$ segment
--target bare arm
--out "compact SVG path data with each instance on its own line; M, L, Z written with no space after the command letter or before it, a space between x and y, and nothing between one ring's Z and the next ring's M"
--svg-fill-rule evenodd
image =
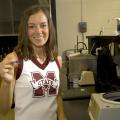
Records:
M63 100L61 94L60 96L60 92L59 95L57 97L57 103L58 107L57 110L58 116L58 120L67 120L64 109Z
M1 82L0 93L0 112L4 114L8 112L7 111L11 108L13 97L13 91L14 87L12 86L14 86L13 82L9 83L4 82L4 79L2 83Z
M16 58L13 53L11 54L10 54L1 62L0 63L0 79L1 83L0 88L0 112L4 114L8 112L7 111L11 108L13 98L13 94L15 81L15 66L12 62L17 60L17 56Z
M57 107L58 120L67 120L64 109L63 100L63 98L62 98L60 90L59 91L57 98L57 102L58 108ZM62 60L61 56L58 56L57 58L60 66L60 70L62 67Z

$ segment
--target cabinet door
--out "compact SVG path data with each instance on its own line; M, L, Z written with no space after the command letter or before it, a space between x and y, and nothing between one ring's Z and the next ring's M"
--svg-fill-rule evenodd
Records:
M39 4L38 0L13 0L13 8L14 22L14 32L17 33L18 33L18 29L20 18L24 10L30 6L35 4Z
M32 5L39 4L45 5L49 7L52 15L53 17L53 21L56 27L56 20L55 5L55 0L0 0L1 4L0 5L0 34L13 34L18 33L18 29L20 18L22 14L25 9Z
M16 34L18 31L18 27L20 18L22 14L25 9L32 5L39 4L49 5L49 0L13 0L13 8L14 22L14 30Z
M8 34L10 34L11 33L13 28L12 25L12 19L13 19L12 15L12 11L11 6L12 8L11 0L0 0L1 4L0 2L0 34L5 34L3 33Z

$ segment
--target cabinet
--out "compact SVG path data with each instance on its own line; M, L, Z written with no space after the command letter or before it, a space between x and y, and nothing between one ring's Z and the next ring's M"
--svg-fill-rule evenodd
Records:
M13 17L12 12L11 6L12 8L11 4L12 6L11 1L12 0L1 0L0 9L0 34L4 34L4 33L8 34L13 32L13 25L12 27L13 23L13 19L12 21Z
M54 19L55 20L53 20L56 25L55 4L55 0L1 0L0 3L1 1L0 8L0 34L14 34L18 33L18 27L20 18L24 10L30 6L36 4L42 4L50 7L51 13L55 15L52 15Z
M91 54L95 54L96 50L96 48L107 46L109 46L111 44L114 49L113 50L111 49L113 51L110 51L114 54L112 55L116 55L120 54L120 36L88 36L86 37L88 40L88 45L89 53Z

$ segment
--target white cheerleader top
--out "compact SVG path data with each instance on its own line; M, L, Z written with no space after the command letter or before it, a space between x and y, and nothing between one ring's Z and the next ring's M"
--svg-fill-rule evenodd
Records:
M57 97L60 84L59 71L59 65L57 61L50 61L50 59L48 57L46 60L43 64L41 64L34 58L31 60L26 60L28 61L23 60L22 63L21 71L19 77L16 81L15 88L15 92L14 96L15 102L15 120L57 120L57 104L56 97Z

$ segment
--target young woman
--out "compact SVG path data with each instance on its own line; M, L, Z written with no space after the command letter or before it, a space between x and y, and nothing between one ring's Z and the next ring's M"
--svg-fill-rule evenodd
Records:
M63 106L63 102L61 97L59 88L60 84L59 72L61 67L62 67L62 62L61 57L57 55L56 38L53 24L49 14L48 9L39 5L35 5L25 10L25 11L21 19L20 27L19 32L19 40L18 44L16 48L12 53L8 54L0 64L0 78L1 82L0 93L0 109L1 113L5 113L10 109L13 102L14 100L15 106L15 120L67 120L64 113Z

